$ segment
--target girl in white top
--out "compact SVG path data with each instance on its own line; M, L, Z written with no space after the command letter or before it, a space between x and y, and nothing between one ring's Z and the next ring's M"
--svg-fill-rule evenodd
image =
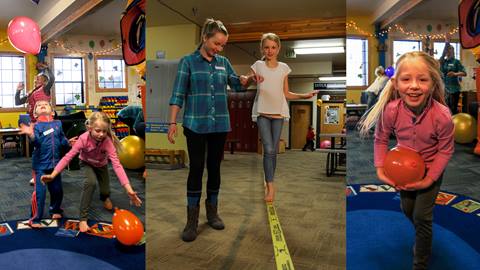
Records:
M267 33L262 36L260 47L263 56L262 60L256 61L251 67L251 71L249 77L254 75L257 82L257 95L252 110L252 120L257 122L263 147L264 156L263 161L266 185L265 201L269 202L273 202L275 192L273 183L276 164L276 156L282 128L283 122L290 118L287 99L309 99L316 95L319 91L314 91L302 94L293 93L289 91L288 79L288 75L291 71L288 65L277 60L280 49L280 38L275 34L271 33Z

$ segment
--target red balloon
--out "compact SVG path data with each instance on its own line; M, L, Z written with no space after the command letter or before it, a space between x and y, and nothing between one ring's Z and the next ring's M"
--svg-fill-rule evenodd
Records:
M112 224L118 241L125 245L134 245L138 243L142 238L144 234L144 227L141 221L131 212L127 210L121 209L116 209L112 220Z
M40 52L41 42L41 36L40 29L37 23L31 19L27 17L20 16L14 18L10 21L8 25L7 32L8 38L13 47L18 50L24 53L38 54Z
M384 163L384 169L386 176L394 182L398 186L404 186L407 184L417 182L423 179L425 172L425 164L423 158L416 151L403 147L395 147L388 152L385 158Z

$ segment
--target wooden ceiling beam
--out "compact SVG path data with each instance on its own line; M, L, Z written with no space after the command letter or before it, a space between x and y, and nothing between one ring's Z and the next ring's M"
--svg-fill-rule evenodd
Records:
M345 37L346 33L346 24L345 17L334 17L336 18L320 19L290 20L259 22L252 22L228 24L226 26L229 33L229 42L244 42L259 41L263 33L270 32L277 34L282 40L315 39L313 38L326 38Z
M42 29L42 43L47 43L57 36L58 36L70 29L74 23L90 12L97 8L102 4L106 4L104 0L89 0L87 1L80 1L77 5L69 7L53 20Z
M417 6L417 5L423 1L424 0L409 0L402 3L400 7L396 6L392 10L391 8L392 12L391 15L388 10L385 14L389 13L389 14L385 19L380 22L380 29L383 29L387 27L399 19L410 10Z

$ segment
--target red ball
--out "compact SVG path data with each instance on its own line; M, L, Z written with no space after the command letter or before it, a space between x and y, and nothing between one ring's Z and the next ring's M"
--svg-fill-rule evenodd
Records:
M395 147L388 152L385 158L384 163L384 169L386 176L394 182L398 186L402 186L422 180L425 174L425 164L423 158L416 151L403 147Z
M331 144L330 140L322 140L320 143L320 148L325 148L323 149L330 148L331 148Z
M125 245L134 245L138 243L142 238L144 234L144 227L141 221L131 212L127 210L121 209L116 209L112 219L112 223L115 233L116 237L118 241Z

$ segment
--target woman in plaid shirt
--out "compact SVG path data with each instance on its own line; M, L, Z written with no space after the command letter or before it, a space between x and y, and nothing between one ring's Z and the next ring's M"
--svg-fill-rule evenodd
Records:
M208 177L207 184L207 197L205 203L208 224L213 228L219 230L224 229L224 224L217 212L217 204L220 185L220 165L227 133L231 130L227 99L227 86L236 91L240 91L250 83L255 80L253 76L249 77L236 75L228 59L217 54L226 46L228 38L228 32L221 21L211 19L207 19L202 29L202 41L197 50L191 54L183 57L180 61L172 95L170 101L170 120L168 134L168 138L171 143L175 143L177 128L176 118L178 113L184 104L183 131L187 141L187 145L190 162L190 168L187 183L187 222L181 238L187 242L196 240L200 199L202 191L202 179L206 153Z

